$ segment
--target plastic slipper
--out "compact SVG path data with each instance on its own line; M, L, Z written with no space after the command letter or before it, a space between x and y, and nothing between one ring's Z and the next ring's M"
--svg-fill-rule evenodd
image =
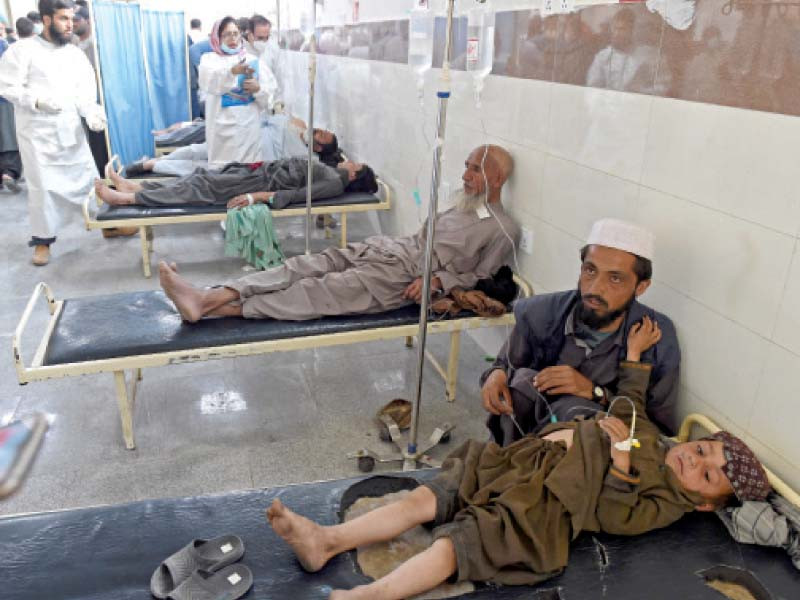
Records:
M253 575L249 568L241 564L226 567L215 573L200 570L195 572L167 597L170 600L235 600L241 597L249 590L253 583Z
M239 560L244 555L244 545L241 539L234 535L226 535L207 540L201 539L195 539L161 563L151 577L151 593L157 598L163 600L191 576L194 571L201 570L213 573Z

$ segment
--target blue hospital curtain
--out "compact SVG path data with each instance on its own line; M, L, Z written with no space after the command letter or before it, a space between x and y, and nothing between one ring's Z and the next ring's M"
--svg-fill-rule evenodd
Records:
M149 95L155 129L163 129L176 122L190 120L189 109L189 87L186 54L187 35L183 12L142 10L142 22L149 78Z
M138 4L96 0L94 4L95 32L102 76L103 88L112 154L118 154L123 164L134 162L144 155L152 156L154 152L153 121L146 79L143 47L141 36L141 12Z

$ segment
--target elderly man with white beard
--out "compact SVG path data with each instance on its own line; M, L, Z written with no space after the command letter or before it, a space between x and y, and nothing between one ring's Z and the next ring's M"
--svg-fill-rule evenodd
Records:
M426 229L424 225L418 233L405 237L373 236L360 243L352 243L343 249L332 247L319 254L292 257L282 266L229 281L220 287L201 289L191 285L178 274L174 266L163 262L159 264L161 285L185 321L195 322L206 316L241 316L254 319L305 320L326 316L383 312L421 301ZM504 212L501 202L501 189L513 169L513 160L507 151L498 146L486 145L472 151L466 161L463 183L456 206L437 216L433 248L431 289L436 293L447 293L455 287L473 288L479 279L491 277L508 259L519 238L519 228Z

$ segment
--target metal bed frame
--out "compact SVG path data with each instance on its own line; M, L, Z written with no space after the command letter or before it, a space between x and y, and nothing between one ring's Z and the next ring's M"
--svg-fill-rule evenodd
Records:
M189 215L171 216L150 216L146 217L106 220L98 220L90 214L89 204L95 197L93 189L85 199L83 205L84 222L87 230L98 230L125 227L138 227L141 245L142 264L145 277L151 277L151 254L153 250L153 226L177 224L211 222L225 222L227 211ZM311 215L340 215L340 247L344 248L347 244L347 214L391 209L391 190L385 182L377 180L383 191L380 202L365 204L347 204L331 206L319 205L311 207ZM271 214L275 217L284 217L303 216L307 214L306 206L298 207L273 210ZM97 199L98 206L101 201Z
M48 285L40 281L35 288L12 338L12 348L17 377L20 384L43 380L101 373L112 372L126 449L134 449L133 412L138 382L142 381L142 369L146 368L303 349L341 345L400 338L404 338L409 348L418 329L418 323L285 339L260 341L120 357L50 365L44 364L48 346L61 314L65 301L56 299ZM513 312L495 318L469 317L428 322L427 333L450 333L450 344L447 365L443 367L432 354L425 352L428 359L445 382L447 401L455 401L459 361L461 332L465 330L515 324ZM26 365L21 344L23 333L39 297L45 298L50 315L48 324L31 362ZM515 278L525 298L532 294L531 286L519 278ZM130 376L126 381L126 371L131 371Z

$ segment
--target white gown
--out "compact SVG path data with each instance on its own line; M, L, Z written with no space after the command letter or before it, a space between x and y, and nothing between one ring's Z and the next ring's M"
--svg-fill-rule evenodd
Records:
M32 237L53 239L68 213L69 202L80 205L92 186L97 173L80 118L101 109L96 102L97 89L94 71L84 53L75 45L56 46L37 35L11 45L0 60L0 94L14 104L18 144L28 186L29 219ZM57 100L63 109L57 114L49 114L36 109L36 101L41 98L51 98Z
M247 53L246 58L247 63L259 59L259 78L260 90L254 96L255 102L241 106L222 107L222 96L237 86L237 75L232 74L231 70L240 60L239 56L221 56L215 53L203 54L199 67L199 89L206 93L206 141L208 146L209 164L210 169L222 168L226 164L231 162L252 163L261 161L261 112L272 108L278 83L264 60Z

